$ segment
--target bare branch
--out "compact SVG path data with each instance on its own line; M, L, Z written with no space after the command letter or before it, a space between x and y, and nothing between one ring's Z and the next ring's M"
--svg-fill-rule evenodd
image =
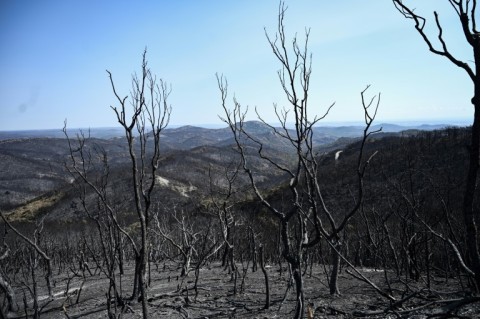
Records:
M472 82L475 78L475 74L468 64L455 58L449 51L443 37L443 30L440 22L438 13L434 11L435 20L438 31L438 39L443 49L436 49L425 32L424 29L426 23L426 19L419 15L418 15L411 9L408 6L404 5L402 0L393 0L393 2L398 11L403 14L406 18L414 20L416 29L421 36L431 52L438 55L445 57L458 67L464 69L472 80ZM451 4L455 7L461 21L465 37L469 44L473 46L474 42L473 35L470 33L469 28L468 16L462 11L462 4L449 0Z

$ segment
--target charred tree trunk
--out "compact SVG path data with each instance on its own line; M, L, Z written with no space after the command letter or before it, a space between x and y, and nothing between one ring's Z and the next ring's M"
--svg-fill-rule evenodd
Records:
M193 250L191 246L187 246L189 247L186 247L186 252L184 256L183 264L182 266L181 277L187 276L190 268L192 255Z
M295 313L294 318L296 319L303 318L304 310L304 299L305 301L304 294L303 283L302 272L300 262L296 262L298 263L293 263L291 264L292 268L292 275L293 277L296 290L296 302Z
M479 218L480 214L478 207L474 207L474 201L477 188L477 182L479 165L480 151L480 77L475 78L475 95L472 101L475 109L474 118L472 129L470 148L469 147L470 155L463 206L463 212L466 230L466 237L467 247L475 276L476 290L480 290L480 257L478 243L478 231L476 221ZM480 43L476 55L476 61L480 61ZM477 74L480 76L480 66L477 62Z
M302 255L302 251L301 246L295 248L297 249L292 249L292 244L290 240L289 227L288 221L284 219L281 222L282 231L281 229L281 239L283 247L282 246L283 251L282 253L289 265L291 270L291 277L293 280L295 287L296 294L295 303L295 312L294 319L298 319L303 318L304 310L304 297L303 282L301 265Z
M250 240L252 259L252 272L255 272L257 269L257 262L258 264L257 257L257 249L255 233L251 227L249 227L250 231Z
M259 250L260 266L262 271L264 275L265 283L265 304L264 309L269 309L270 303L270 298L269 279L268 274L265 267L264 254L264 250L263 245L260 245Z
M230 250L228 246L229 245L225 245L225 246L222 256L222 267L224 267L226 269L228 265L228 261L229 251Z
M133 288L132 293L131 300L138 300L140 293L139 289L140 290L139 286L140 280L139 276L140 276L141 272L140 268L141 266L140 256L135 255L135 266L134 273Z
M0 274L0 290L5 294L7 301L7 307L4 308L7 312L11 311L15 311L17 310L16 299L15 293L11 286ZM3 317L7 318L5 315Z
M4 312L5 310L8 314L9 311L16 311L17 309L16 296L14 291L8 281L4 279L1 272L0 273L0 290L5 294L6 302L7 300L7 305L2 305L0 306L4 306L0 308L0 314L3 318L7 318L6 314ZM9 248L7 244L4 244L5 249L3 253L0 257L0 261L6 259L9 253Z
M329 286L329 290L331 295L339 295L340 291L338 287L338 278L340 267L340 265L341 259L339 254L341 246L341 244L338 240L331 246L333 246L332 251L332 269L330 277Z

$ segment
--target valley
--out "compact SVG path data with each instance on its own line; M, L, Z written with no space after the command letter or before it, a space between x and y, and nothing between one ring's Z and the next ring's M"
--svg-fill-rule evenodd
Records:
M152 194L152 249L148 266L151 313L155 316L229 318L233 316L248 318L290 316L295 302L289 277L292 272L283 261L276 222L252 192L248 175L241 171L238 150L227 130L182 127L164 131L155 190ZM433 236L447 226L454 230L460 223L454 212L460 209L459 202L466 151L463 146L469 130L449 127L429 131L414 129L376 133L369 138L363 148L365 152L375 155L364 178L364 199L360 214L351 220L342 238L342 271L338 279L342 297L333 297L328 292L333 259L326 241L304 255L305 293L309 295L309 310L323 318L358 317L384 318L390 311L423 317L443 311L462 299L463 285L468 284L468 276L458 274L458 265L448 251L434 248L443 241ZM127 146L123 137L118 136L105 139L95 137L85 138L84 147L88 155L80 165L88 165L90 180L103 190L98 194L84 185L72 171L70 152L66 138L34 137L0 140L0 153L3 159L0 182L2 214L18 229L48 252L55 271L53 296L49 298L43 275L45 265L38 254L35 258L34 278L26 272L30 262L23 255L28 248L14 239L5 224L3 240L10 254L3 264L3 276L8 276L12 290L27 301L27 309L17 301L7 317L18 318L41 305L42 317L57 318L103 317L113 311L129 318L139 312L140 303L128 299L132 286L135 251L123 240L111 247L104 232L116 229L106 224L111 213L122 232L133 237L138 231L131 187L131 169ZM337 212L335 218L348 211L355 185L355 170L361 139L346 128L346 136L332 136L314 141L319 180L326 204ZM295 151L269 128L256 121L245 125L252 139L245 143L246 159L254 169L256 186L278 210L293 199L288 186L288 174L271 166L273 162L286 167L293 167ZM265 291L259 258L264 258L270 282L270 311L261 306ZM466 316L480 310L473 300L454 310ZM106 304L102 295L113 288L121 290L115 292L120 303ZM258 143L266 145L262 155L272 161L265 163L255 150ZM435 295L441 291L453 301L449 302L439 295L427 302L426 290ZM110 261L106 249L121 249L121 255ZM237 253L234 258L222 237L223 233ZM112 275L121 282L120 288L109 284ZM39 291L33 294L24 289L34 283ZM403 300L398 293L413 292L413 297ZM394 309L388 306L389 298L402 305ZM12 267L23 270L11 278ZM367 291L361 299L356 289ZM461 232L456 232L456 240L461 242ZM223 289L214 289L220 279ZM402 223L402 232L394 228ZM192 255L184 250L191 246ZM421 257L428 250L427 260ZM109 197L99 201L99 195ZM112 262L112 270L105 268Z

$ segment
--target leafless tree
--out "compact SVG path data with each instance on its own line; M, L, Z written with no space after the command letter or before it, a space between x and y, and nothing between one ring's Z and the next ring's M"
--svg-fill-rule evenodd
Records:
M36 225L31 238L18 230L7 218L2 212L0 215L8 228L12 230L15 234L25 242L23 258L24 267L21 267L23 278L22 284L30 294L33 302L33 318L39 318L42 310L46 306L53 300L53 291L52 287L53 283L52 276L52 265L51 258L41 246L41 242L42 234L44 229L43 218L37 221ZM39 283L37 277L37 273L40 266L44 269L45 275L45 279L49 298L41 306L39 302ZM25 293L24 295L25 312L28 313ZM6 253L3 257L7 257ZM41 260L44 264L42 265Z
M147 282L146 277L149 252L149 244L151 216L153 194L157 180L156 172L158 168L160 155L160 134L167 126L171 111L168 99L171 90L163 80L158 80L148 67L145 50L143 54L140 74L133 75L130 96L121 97L116 89L111 72L107 71L113 92L117 101L118 106L111 106L125 134L131 166L131 186L134 196L134 205L140 229L140 235L134 236L121 227L116 218L115 209L109 201L105 187L99 187L94 181L90 180L86 170L82 152L85 142L84 138L78 138L78 144L75 148L69 139L71 158L69 170L95 193L105 212L110 215L115 228L128 240L135 254L135 272L133 300L141 296L143 317L148 318L147 297ZM109 178L107 170L104 176L100 178L100 185ZM80 160L74 156L80 153Z
M303 251L318 244L323 237L333 246L334 262L330 285L331 294L338 293L337 281L340 258L338 252L340 245L340 234L361 205L363 194L363 179L367 167L374 154L365 161L363 152L365 144L371 133L369 129L375 117L380 100L379 96L366 101L364 96L365 90L361 94L366 126L361 140L356 174L358 178L357 191L353 207L343 214L336 214L327 207L318 176L317 154L313 140L314 126L327 115L333 104L329 106L323 116L311 116L308 106L311 70L311 55L308 50L309 29L305 33L305 43L301 46L295 35L290 45L287 40L284 24L286 6L281 2L279 7L277 35L272 39L266 31L267 39L275 56L283 68L277 73L290 107L279 109L275 104L275 111L282 128L275 128L267 123L257 114L260 120L278 136L284 139L290 144L295 157L292 167L280 163L271 158L265 150L264 144L246 131L244 126L246 113L235 98L233 110L228 108L227 103L228 84L224 76L216 76L221 96L222 106L226 115L223 119L229 126L235 139L237 148L241 158L243 167L249 178L251 187L257 198L270 213L276 217L281 233L282 255L289 264L296 290L296 303L295 318L301 318L304 313L304 294L302 274ZM289 176L289 190L290 202L287 207L280 207L270 200L258 186L254 169L247 160L247 151L246 141L251 145L256 145L259 157L275 169ZM292 120L294 124L293 130L288 128L287 120ZM293 119L288 117L293 113Z
M154 218L156 226L153 230L154 233L162 237L174 247L175 247L182 256L181 277L187 276L190 271L191 263L195 252L195 248L201 232L194 228L192 223L189 223L183 211L178 214L174 206L173 212L169 217L173 218L175 222L171 226L172 230L168 231L168 220L161 222L159 218L158 213L154 215Z
M475 279L477 292L480 287L480 266L479 237L476 222L480 215L479 207L474 202L478 192L477 183L480 155L480 34L477 29L476 21L477 9L477 0L448 0L451 6L458 16L465 40L467 44L473 50L474 69L468 63L457 58L450 52L444 37L444 33L438 12L434 10L434 20L438 31L437 36L437 43L434 42L433 37L426 32L425 27L428 21L424 17L418 14L411 6L406 4L401 0L393 0L395 7L407 18L413 20L415 24L415 28L427 45L429 50L435 54L446 58L452 63L466 72L474 86L474 93L471 102L474 107L474 116L471 131L471 138L469 150L469 162L462 207L465 226L467 249Z
M264 275L265 285L265 295L266 297L265 302L264 309L269 309L270 305L270 292L269 279L267 271L265 267L264 253L264 249L263 245L260 245L259 250L259 255L260 253L259 259L260 263L260 267Z
M21 232L14 226L8 220L3 213L0 215L3 220L8 227L10 229L18 236L23 240L45 261L46 265L46 269L45 278L50 299L54 298L53 297L52 284L52 270L51 259L40 246L38 241L39 233L41 233L43 229L43 220L40 221L33 235L33 240L31 239Z
M10 284L6 278L5 279L3 275L0 271L0 290L4 292L6 297L7 301L0 309L1 318L7 318L6 314L10 311L17 311L16 297L15 293ZM3 250L0 256L0 262L2 262L6 259L8 255L10 250L7 244L4 244Z
M117 306L125 303L119 283L123 274L123 237L127 237L132 246L134 243L133 238L120 224L118 220L118 209L115 203L116 199L112 194L108 153L82 132L77 135L76 141L71 140L68 136L65 124L64 132L67 137L70 155L70 163L65 166L76 181L73 185L84 212L88 218L96 227L97 232L96 241L100 249L102 262L96 261L97 269L107 277L109 281L107 293L107 312L109 317L116 317L119 310ZM87 246L91 250L96 248ZM116 274L119 269L121 274Z
M211 169L209 170L210 190L210 202L213 210L213 214L217 216L221 232L225 245L222 261L222 266L228 267L231 274L234 285L233 294L235 295L237 291L237 282L239 270L236 264L236 254L234 233L236 224L238 222L238 218L235 214L234 209L236 202L235 198L238 191L237 178L241 168L239 163L231 163L233 162L227 164L223 173L219 178L225 185L224 187L215 187L215 185L221 183L216 183Z

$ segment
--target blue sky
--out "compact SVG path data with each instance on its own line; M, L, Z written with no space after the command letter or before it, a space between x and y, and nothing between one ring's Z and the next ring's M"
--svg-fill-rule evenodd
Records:
M278 0L241 0L231 1L208 0L156 1L110 1L78 0L64 1L2 0L0 7L0 130L61 128L65 118L71 128L117 126L116 119L109 106L116 103L105 70L111 70L121 96L129 93L131 73L139 70L143 48L147 47L149 64L153 72L171 84L172 125L219 124L218 114L222 114L215 73L225 74L229 82L229 90L244 106L256 107L267 121L275 122L272 104L286 105L276 74L279 67L265 38L264 27L273 35L276 27ZM371 84L370 94L382 92L382 101L377 122L419 121L424 122L469 121L474 111L470 103L473 87L465 72L443 58L431 54L409 20L404 19L389 0L357 1L289 0L285 23L287 34L303 37L305 27L310 27L310 50L313 56L310 108L312 113L322 114L331 103L337 102L326 122L358 122L362 120L360 93L367 84ZM445 30L445 36L451 50L456 56L467 61L473 60L470 49L463 38L458 20L447 1L423 0L414 2L418 12L429 18L429 31L434 37L433 10L438 10Z

